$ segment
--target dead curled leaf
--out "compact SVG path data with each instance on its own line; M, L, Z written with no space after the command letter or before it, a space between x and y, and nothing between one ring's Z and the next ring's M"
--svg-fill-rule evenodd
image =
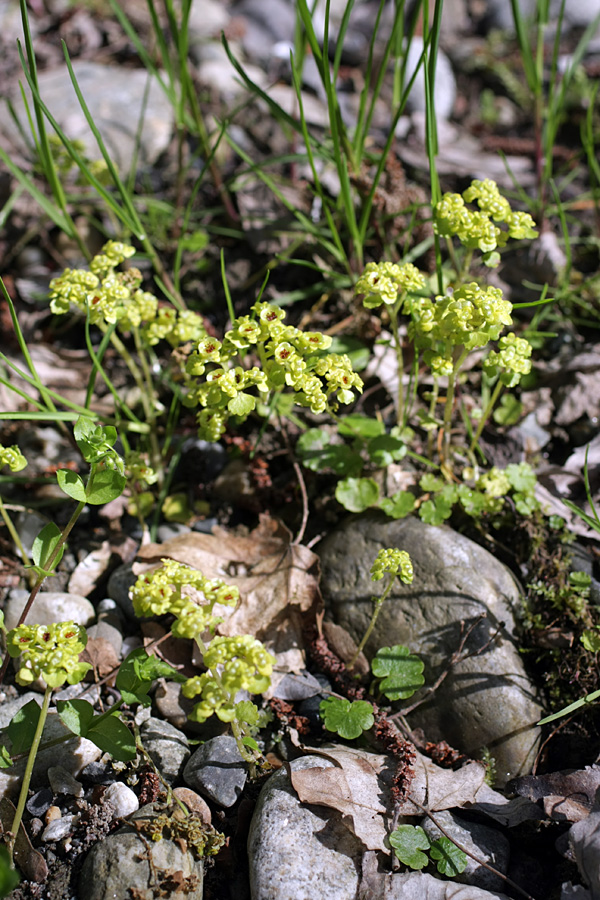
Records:
M510 790L534 802L542 800L544 810L550 818L560 821L579 822L590 814L596 794L600 786L600 766L593 765L574 772L553 772L539 776L524 776L514 780L509 786Z
M302 632L310 616L305 615L319 608L321 600L318 584L318 557L303 545L292 545L290 532L280 523L266 515L261 515L258 527L246 536L236 535L223 528L216 528L212 534L192 532L177 536L163 544L149 544L141 548L138 555L139 563L134 564L134 574L139 574L160 563L161 558L171 558L200 570L205 576L222 579L239 588L241 600L235 611L227 616L218 628L218 633L224 635L248 634L270 643L270 649L276 653L296 649L292 668L298 672L303 666L301 651L303 645Z

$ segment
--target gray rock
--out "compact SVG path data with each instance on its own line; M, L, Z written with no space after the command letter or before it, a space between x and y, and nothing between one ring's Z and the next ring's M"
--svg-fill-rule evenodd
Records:
M168 894L170 900L203 900L203 863L192 856L191 852L182 850L180 844L164 838L155 842L140 834L128 824L95 845L88 855L83 865L79 881L79 900L129 900L136 890L139 896L150 897L164 896L164 884L169 885ZM151 818L156 815L154 803L143 807L132 816L132 821ZM179 888L175 888L172 881L174 873L180 873L184 880Z
M186 784L222 807L229 808L236 803L244 787L247 777L246 766L239 752L235 739L228 735L222 735L207 741L195 751L185 767L183 777Z
M33 700L41 706L42 701L38 693L31 691L30 691L8 700L3 692L0 696L0 729L5 729L18 711L30 701Z
M474 887L467 888L460 886L453 886L451 882L436 877L427 873L419 872L408 872L403 874L397 873L385 876L385 900L450 900L454 898L458 900L510 900L506 893L492 892Z
M26 622L30 624L47 624L65 621L73 621L77 624L85 626L94 621L95 613L93 605L85 598L76 594L49 591L38 593L28 614ZM8 597L4 611L6 628L10 630L16 626L29 595L29 591L21 590L12 590Z
M61 765L48 768L48 779L50 786L55 794L60 794L71 795L77 797L82 797L84 793L82 784L76 779Z
M444 830L446 835L471 852L481 861L496 869L503 874L507 874L510 852L509 841L501 832L488 826L465 820L451 811L437 811L434 817ZM454 881L475 886L492 891L502 890L505 885L504 880L487 869L473 858L467 856L467 866L463 873L452 879ZM442 833L427 816L420 824L432 842L442 836Z
M456 96L456 82L450 62L440 48L437 57L434 87L434 97L436 117L444 120L450 118ZM421 60L423 49L423 39L414 35L408 48L405 78L405 84L408 84L416 69L416 76L411 88L408 100L408 108L412 111L425 111L427 102L426 98L424 69Z
M62 839L73 832L79 820L79 816L69 814L50 822L41 834L42 841L49 842L54 842Z
M461 639L461 621L468 629L483 613L487 617L476 625L466 644L466 651L482 651L456 664L433 696L410 716L410 726L422 728L429 740L443 740L476 758L486 746L495 760L499 782L530 770L538 744L538 729L532 727L543 715L535 690L525 672L514 636L515 617L520 607L520 592L510 572L483 548L446 527L432 527L413 517L395 522L378 513L370 512L346 521L319 546L322 572L321 590L335 621L359 641L367 628L372 612L371 596L379 590L370 578L370 568L380 548L395 547L408 551L414 563L415 575L413 585L402 585L398 579L379 616L376 627L365 649L370 659L380 647L403 643L424 659L426 684L432 684L446 668Z
M281 769L269 778L260 794L251 823L248 840L248 848L251 897L257 900L355 900L364 845L342 824L339 817L321 807L311 807L301 804L285 770ZM291 763L292 770L333 766L332 762L322 757L306 756Z
M135 614L132 602L129 596L130 589L138 578L133 572L131 564L123 564L115 569L110 575L107 587L107 592L110 599L114 601L129 621L139 621Z
M171 784L179 778L186 762L190 755L190 751L187 739L183 733L169 723L157 718L150 717L140 726L140 733L143 745L164 779Z
M145 69L128 69L125 77L122 66L104 65L84 60L74 60L73 66L74 73L88 107L112 159L123 174L127 174L133 162L137 133L142 112L144 117L138 160L143 167L152 164L166 148L171 137L174 120L173 108L156 80L149 79ZM92 160L100 159L101 155L76 96L66 65L39 73L39 93L52 114L70 139L80 139L85 143L87 156ZM7 132L10 140L20 146L18 132L9 117L3 117L2 129ZM28 132L28 126L20 93L16 91L14 99L17 115ZM146 89L148 93L145 112L143 106Z
M98 759L103 752L91 741L74 736L62 743L39 750L34 767L31 786L34 790L47 785L48 781L47 771L50 767L61 766L75 777L89 764ZM26 764L26 759L21 759L9 769L0 770L0 796L12 797L19 793ZM50 710L44 729L42 740L42 746L47 742L63 736L72 734L63 724L54 710ZM0 743L8 741L5 735L0 734ZM34 700L41 706L41 696L37 695Z

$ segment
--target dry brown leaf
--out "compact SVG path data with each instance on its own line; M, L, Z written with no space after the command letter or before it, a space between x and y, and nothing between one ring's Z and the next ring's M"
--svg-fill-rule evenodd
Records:
M469 803L476 803L479 790L485 785L486 767L478 762L471 762L457 770L445 769L438 766L419 752L414 765L415 775L411 784L409 797L398 806L399 815L408 816L421 814L424 808L431 812L461 807Z
M148 650L187 677L191 677L198 673L192 662L192 651L194 644L190 641L175 637L156 621L141 622L140 626L142 634L144 648L152 648Z
M111 643L105 639L101 638L89 638L85 649L81 654L81 661L90 663L93 667L93 671L99 678L103 678L108 675L119 666L120 659Z
M387 876L384 892L378 900L510 900L505 893L491 892L475 886L443 881L427 873L419 872L410 872L403 874L395 874Z
M392 806L390 795L381 776L387 757L349 748L336 747L318 754L336 763L335 767L314 767L290 772L291 782L301 802L330 807L340 812L344 823L365 845L369 850L389 850L384 843L388 831L386 815Z
M600 813L597 804L588 817L573 825L568 833L569 845L575 856L579 871L583 879L589 886L590 890L589 894L590 900L600 900Z
M306 547L292 544L290 533L282 524L266 515L261 515L258 527L247 536L236 535L222 528L215 528L213 535L192 532L177 536L163 544L148 544L140 549L138 558L142 562L134 564L134 573L138 574L159 563L162 558L171 558L196 568L209 578L220 578L240 589L241 603L218 627L218 633L224 635L248 634L270 643L274 653L296 649L292 668L298 672L303 664L301 652L303 627L306 623L306 613L317 608L321 601L318 585L318 557Z
M101 577L106 573L112 553L109 541L103 541L101 546L87 554L83 560L75 567L68 583L68 592L86 597L95 589Z
M510 783L510 789L531 801L542 800L546 814L553 819L560 821L578 822L589 815L593 805L596 793L600 785L600 766L593 765L574 772L554 772L539 776L523 776Z
M34 849L22 822L21 823L14 843L14 861L26 879L39 884L45 882L48 876L48 867L46 861L40 852ZM0 829L4 832L10 831L16 812L16 808L8 798L4 797L0 799Z

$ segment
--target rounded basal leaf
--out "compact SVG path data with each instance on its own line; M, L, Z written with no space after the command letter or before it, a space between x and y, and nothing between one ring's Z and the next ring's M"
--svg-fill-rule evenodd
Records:
M360 414L349 414L341 419L338 425L338 434L356 437L360 437L366 440L379 436L383 436L385 431L383 423L374 418Z
M108 468L97 468L91 475L86 488L85 497L86 502L93 505L103 505L115 499L121 495L126 485L126 477L116 470Z
M406 517L414 511L416 497L411 492L407 491L400 491L388 498L383 498L380 502L380 507L385 514L394 519L400 519Z
M431 843L430 855L432 859L436 861L438 872L449 877L455 877L464 871L467 865L467 855L455 845L449 838L442 836Z
M396 645L391 647L383 647L378 651L371 664L372 671L375 676L383 679L379 687L386 697L391 700L406 699L412 696L424 683L423 673L424 663L419 657L411 653L408 647L401 645Z
M380 435L368 441L367 451L370 458L375 465L383 468L389 466L392 462L400 460L406 455L407 449L406 445L399 438L388 435Z
M256 398L244 392L240 392L228 402L228 410L233 415L244 417L254 410L256 403Z
M362 470L363 460L358 452L344 444L332 444L330 434L323 429L310 429L298 439L296 446L296 452L305 467L312 471L321 471L330 469L340 476L356 475Z
M506 426L516 424L522 416L523 410L523 405L511 394L504 394L500 400L500 405L493 411L493 418L496 423Z
M372 727L374 722L373 709L370 703L363 701L355 701L351 702L345 698L328 697L320 703L320 714L327 730L338 734L347 741L358 737L365 731Z
M335 494L337 501L349 511L358 513L376 505L379 500L379 487L376 481L370 478L348 478L339 482L336 488Z
M430 842L425 832L420 826L400 825L389 836L388 841L393 848L395 854L400 861L412 869L421 869L427 866L429 861L427 855L421 851L430 849Z

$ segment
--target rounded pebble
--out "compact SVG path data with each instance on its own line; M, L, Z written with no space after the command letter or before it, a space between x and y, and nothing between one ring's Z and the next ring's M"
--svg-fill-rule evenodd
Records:
M120 818L128 816L139 809L139 802L135 793L122 782L115 782L108 786L103 796L103 803L112 805L114 818Z

